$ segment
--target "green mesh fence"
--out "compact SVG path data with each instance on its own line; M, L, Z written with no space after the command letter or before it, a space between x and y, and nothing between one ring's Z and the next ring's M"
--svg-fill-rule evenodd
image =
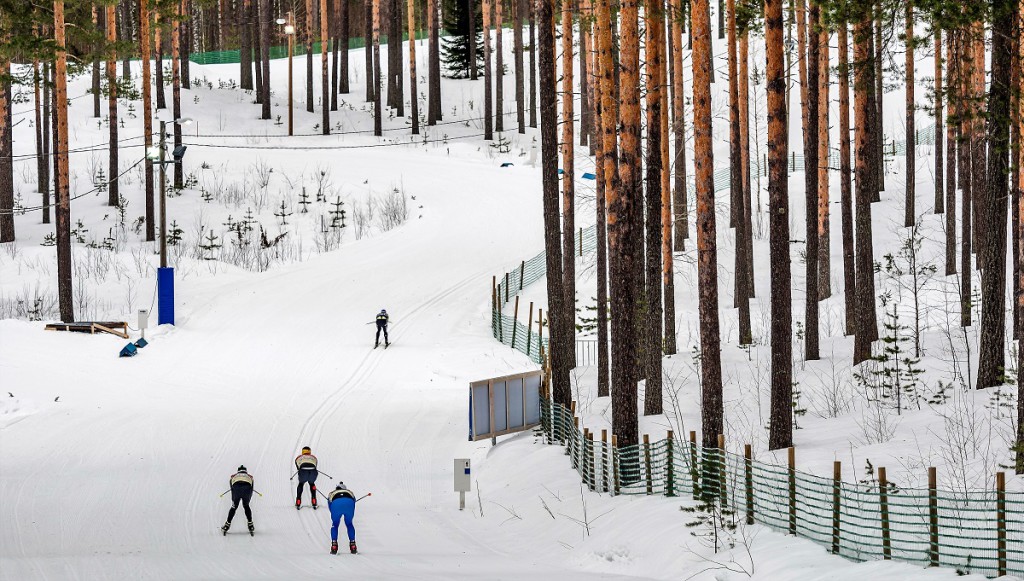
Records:
M190 53L189 60L198 64L227 64L240 62L240 50L234 50L214 51ZM270 46L269 59L275 59L287 58L288 50L286 45ZM349 49L358 49L366 46L365 39L361 37L349 38ZM305 44L296 43L293 49L295 55L306 54ZM313 46L313 53L318 56L321 52L321 43L317 42ZM416 31L416 39L426 39L426 31ZM385 46L388 42L386 35L381 35L380 43ZM328 51L333 50L333 43L328 42ZM403 33L403 41L408 39L408 33Z
M572 466L591 490L616 494L683 496L695 498L715 497L735 511L735 519L810 539L833 553L855 561L891 559L927 566L941 566L992 577L1024 574L1024 493L988 491L957 493L947 490L903 489L890 485L883 488L876 483L851 483L800 472L674 438L614 449L611 440L580 429L569 410L546 399L542 400L541 427L547 442L564 446Z

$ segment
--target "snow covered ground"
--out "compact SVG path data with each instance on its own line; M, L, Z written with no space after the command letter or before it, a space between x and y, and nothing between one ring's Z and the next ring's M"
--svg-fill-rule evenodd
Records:
M317 577L451 579L945 579L956 573L893 563L852 564L811 543L752 527L741 529L736 547L717 555L686 526L680 498L616 498L582 491L561 448L541 445L532 433L502 439L498 446L466 442L466 388L471 380L533 368L527 359L490 338L489 280L542 248L539 172L527 164L537 133L505 131L511 148L504 154L481 140L479 119L425 129L429 143L408 136L404 119L387 119L384 141L365 134L284 138L286 126L259 120L250 96L229 87L237 66L193 66L193 78L211 84L183 92L183 111L199 123L186 129L186 175L195 174L194 185L169 201L169 214L183 229L182 243L171 251L178 276L177 325L149 331L150 346L133 359L117 359L122 339L48 332L26 318L54 318L54 259L37 212L16 217L20 240L0 253L0 579L188 579ZM73 201L73 219L89 230L75 249L78 317L133 320L134 310L152 306L155 254L131 224L142 212L141 173L132 171L123 187L128 204L124 229L102 193ZM325 471L370 497L357 506L359 555L328 556L330 522L325 511L293 510L292 459L303 445L311 445ZM837 420L809 419L797 435L802 467L818 470L856 439L856 422L849 416ZM219 533L229 502L219 496L238 463L249 467L263 496L253 500L256 537L245 536L241 514L227 538ZM482 83L445 80L445 122L479 117ZM341 131L367 130L373 122L361 98L361 51L353 51L353 93L335 118ZM407 221L385 227L379 211L359 236L354 215L397 191L408 207ZM694 340L693 272L679 269L680 361ZM107 129L89 117L88 96L72 106L72 147L104 143ZM757 435L748 397L733 385L728 399L736 441ZM457 457L473 458L475 491L461 513L452 486L451 461ZM87 191L105 152L72 154L73 195ZM393 315L392 348L373 350L370 320L382 306ZM325 246L318 245L321 228L338 198L346 202L348 226ZM24 206L34 205L34 163L22 160L15 169ZM285 61L274 61L274 116L285 116ZM695 380L679 377L686 423L696 425ZM254 234L249 247L225 224L252 209ZM34 152L29 119L15 127L15 155ZM315 134L320 112L307 113L298 101L296 134ZM731 377L744 376L746 353L728 346ZM125 137L141 134L141 121L124 104ZM721 264L730 265L731 235L720 220ZM287 231L278 246L258 251L258 225L273 239ZM311 198L323 186L324 200L301 212L302 185ZM200 248L203 230L221 238L222 248ZM122 168L141 158L141 148L124 148ZM863 454L910 448L904 443L881 443ZM848 341L836 337L836 360L848 360ZM795 174L791 196L799 215L801 174ZM663 432L667 418L648 420L651 434ZM71 96L84 93L88 80L74 80ZM758 265L767 265L763 240L757 240ZM794 262L794 288L801 289L802 269ZM287 217L274 216L283 200ZM599 417L599 401L587 412Z

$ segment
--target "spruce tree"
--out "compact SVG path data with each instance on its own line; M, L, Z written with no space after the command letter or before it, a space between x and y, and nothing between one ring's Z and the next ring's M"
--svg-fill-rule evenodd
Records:
M447 35L443 40L443 61L447 70L446 75L450 78L469 78L471 73L470 20L469 13L470 4L473 8L475 53L479 65L483 49L480 33L482 29L482 15L475 0L445 0L444 20L443 24Z

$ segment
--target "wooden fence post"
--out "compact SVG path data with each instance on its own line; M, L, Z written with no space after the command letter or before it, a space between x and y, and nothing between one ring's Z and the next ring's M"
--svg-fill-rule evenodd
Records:
M832 526L832 554L839 554L841 549L841 500L842 476L841 461L834 461L833 482L833 503Z
M619 495L619 471L617 435L612 434L611 439L611 465L613 481L613 495Z
M797 521L796 502L797 498L796 489L795 458L795 447L788 447L788 477L789 499L789 533L793 535L797 535Z
M996 520L997 534L997 576L1003 576L1007 574L1006 527L1005 473L1001 471L996 473L996 508L997 516Z
M525 264L525 260L521 261L519 284L519 290L522 291L524 287Z
M692 484L692 491L694 499L699 499L700 495L699 476L699 469L697 464L698 458L697 450L696 433L695 431L690 431L689 435L690 445L690 468Z
M560 430L559 441L566 446L566 453L569 454L572 443L567 436L565 427L561 427ZM575 400L570 402L569 412L574 421L576 421L576 404Z
M752 449L750 444L744 444L744 475L746 515L746 524L754 524L754 503L752 473Z
M518 312L519 308L520 296L516 294L515 298L514 309L513 325L512 332L512 340L511 345L515 349L518 324Z
M539 350L543 352L543 309L538 309L538 334ZM546 360L546 356L544 359Z
M533 304L532 300L530 303L528 320L527 329L527 348L526 353L528 356L531 354L532 340L532 326Z
M601 492L608 492L608 450L607 429L602 429L601 434L601 463L602 481Z
M568 439L569 444L569 448L571 451L572 463L577 472L581 471L580 461L579 418L574 415L573 420L573 429L572 433Z
M666 476L665 495L668 497L675 497L674 480L674 458L673 454L674 434L671 430L667 432L666 447Z
M643 438L643 449L646 474L646 489L647 495L651 495L653 492L653 481L652 472L649 435L644 433Z
M727 496L726 481L727 477L726 472L725 439L724 434L719 434L717 438L718 447L717 454L718 472L718 482L720 501L722 508L728 506Z
M582 226L579 230L578 247L578 256L581 257L583 256L583 229Z
M504 301L508 303L510 297L509 292L509 281L510 277L508 272L505 273L504 296Z
M586 461L585 463L587 475L588 488L592 491L596 489L596 482L594 464L594 434L587 429L585 429L585 445Z
M929 566L939 566L939 561L938 515L937 496L937 476L935 467L929 467L928 471L929 511Z
M891 560L891 536L889 512L888 501L888 487L885 467L878 467L879 498L881 519L881 526L883 559L887 560Z

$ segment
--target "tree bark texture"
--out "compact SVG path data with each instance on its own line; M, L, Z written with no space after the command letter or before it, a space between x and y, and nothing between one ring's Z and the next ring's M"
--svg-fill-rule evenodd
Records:
M328 36L328 30L330 21L327 8L328 4L328 0L320 0L320 29L321 51L321 98L322 120L321 122L323 135L330 135L330 110L329 105L331 94L329 79Z
M567 306L571 324L565 330L566 339L575 345L576 265L575 191L574 113L573 68L573 21L571 0L562 0L562 51L562 125L561 147L563 176L562 181L562 205L563 267L564 300ZM498 19L497 82L496 129L501 132L503 117L501 95L502 78L501 43L501 0L496 0ZM570 367L575 368L575 347L571 354Z
M491 17L492 13L491 2L494 0L483 0L482 6L483 10L482 20L484 43L484 105L483 109L484 123L484 140L493 140L492 84L491 49Z
M71 241L70 226L71 218L70 211L68 135L67 58L64 4L62 0L54 0L54 37L56 52L56 63L54 75L55 85L54 89L56 104L56 139L54 144L55 160L55 172L58 178L56 190L56 235L57 257L58 298L61 320L66 323L75 322L73 300Z
M515 78L515 95L518 133L525 134L525 126L524 77L523 42L522 34L523 30L523 6L531 0L512 0L513 24L513 43ZM475 47L475 41L470 45Z
M672 99L673 107L674 159L673 165L674 173L673 211L674 230L673 245L677 252L685 251L685 240L689 237L688 218L688 192L686 168L685 131L686 120L685 113L685 101L684 72L682 56L681 23L685 17L685 11L683 7L683 0L671 0L674 14L672 21L673 37L679 40L673 48L673 62L676 73L673 83Z
M805 360L819 360L818 285L818 169L819 165L817 140L819 136L818 104L819 98L818 70L819 64L819 47L816 41L820 12L818 0L811 0L808 21L807 83L805 104L804 143L805 195L806 213L805 227L806 231L805 272Z
M271 21L270 0L259 0L260 28L260 38L262 65L262 113L261 118L265 120L271 119L270 82L270 25Z
M373 80L374 124L374 135L379 137L382 136L382 84L380 58L380 30L381 8L381 0L372 0L372 6L373 12L372 16Z
M916 220L916 196L915 189L916 185L915 124L915 96L913 6L912 0L905 0L905 103L906 107L905 118L905 189L905 206L904 227L912 227Z
M147 152L153 146L152 110L152 97L150 66L151 57L150 36L150 12L146 0L139 0L140 20L140 31L142 80L143 86L142 94L143 102L143 109L141 116L143 120L145 148ZM155 208L154 185L154 170L152 162L147 160L145 164L145 219L146 241L155 241Z
M850 76L848 34L849 24L841 20L838 31L839 121L839 164L841 204L841 228L843 255L844 296L845 318L845 335L854 335L856 327L856 286L853 217L851 149L850 138L850 104L849 95L850 89L849 80Z
M413 135L419 135L419 122L416 65L416 56L415 45L416 35L415 4L414 0L407 0L408 41L409 51L409 76L411 116L412 126L411 131Z
M871 201L875 192L876 159L870 134L878 129L870 122L870 109L869 94L875 91L874 63L871 57L872 23L870 10L866 10L854 26L854 47L856 164L856 331L853 364L858 364L871 357L871 344L877 336L874 277L873 247L871 232Z
M819 65L816 73L818 77L818 101L817 154L818 165L817 174L817 190L818 286L817 297L819 301L829 298L831 294L830 227L830 197L829 193L830 147L829 105L830 93L830 60L829 41L830 33L827 23L819 22L820 30L816 38L819 48Z
M617 148L617 121L614 103L615 96L613 49L613 37L611 19L610 0L597 0L597 32L596 39L600 64L594 71L599 74L597 86L599 102L600 149L596 168L600 182L597 204L597 242L598 358L598 393L600 397L609 396L608 325L608 276L616 274L620 271L609 264L609 258L616 256L611 246L609 206L616 201L618 194Z
M117 64L114 46L116 39L116 7L113 3L105 6L106 14L106 40L109 44L106 68L108 99L109 154L108 159L108 205L113 207L120 205L119 186L118 136L117 85L118 81L116 68Z
M658 3L652 2L645 7L645 58L647 69L645 90L647 121L647 158L645 182L646 204L646 255L645 298L646 314L643 351L645 387L644 400L644 415L653 415L662 413L662 276L661 238L662 234L661 145L664 136L661 131L663 114L662 103L663 36L664 32L663 11Z

